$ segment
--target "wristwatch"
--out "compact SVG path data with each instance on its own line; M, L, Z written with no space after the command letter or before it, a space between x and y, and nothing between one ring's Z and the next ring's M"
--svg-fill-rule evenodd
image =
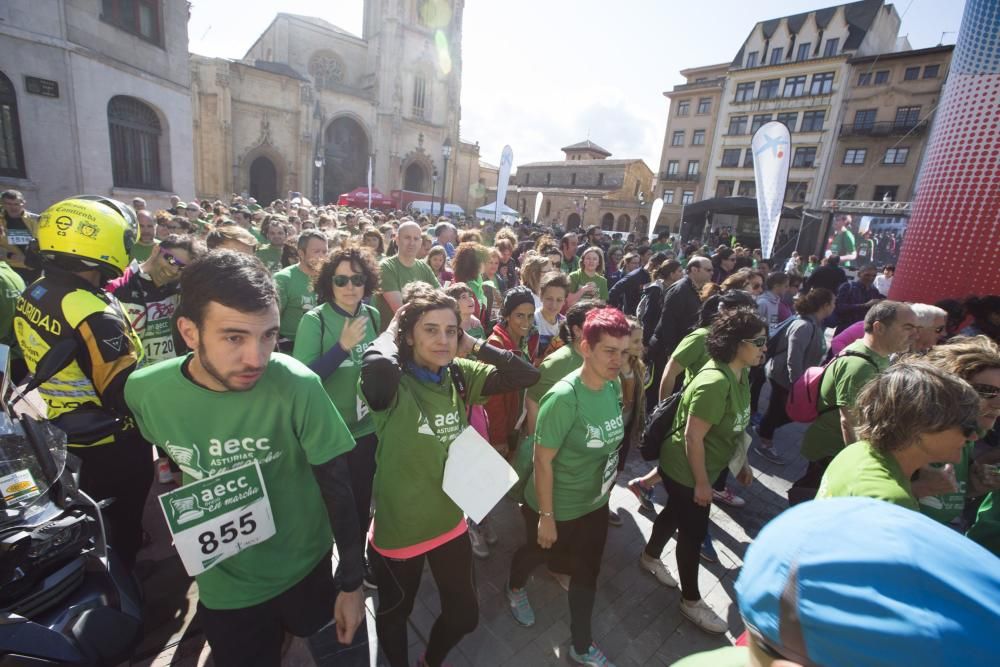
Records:
M545 517L554 518L554 513L552 512L539 512L540 517Z
M471 352L471 356L478 357L478 354L485 342L483 339L477 339L473 346Z

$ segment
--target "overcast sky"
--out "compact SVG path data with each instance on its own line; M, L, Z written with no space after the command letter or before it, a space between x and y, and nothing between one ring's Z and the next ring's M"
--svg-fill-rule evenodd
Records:
M515 165L534 161L563 159L560 147L588 138L612 152L614 157L641 157L656 172L666 124L667 99L661 94L683 81L679 69L732 61L755 22L833 5L819 0L696 0L465 0L461 139L480 142L482 160L498 165L503 144L512 145ZM320 17L360 36L362 29L363 0L193 0L189 28L190 50L201 55L239 59L279 11ZM955 43L965 0L901 0L895 5L902 18L901 35L908 35L913 48L922 48L944 43Z

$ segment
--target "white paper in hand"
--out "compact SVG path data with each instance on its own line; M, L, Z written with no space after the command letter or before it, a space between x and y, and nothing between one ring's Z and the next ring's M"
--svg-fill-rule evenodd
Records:
M465 429L450 445L444 473L443 490L465 513L469 518L478 523L487 515L518 479L515 471L507 462L471 425Z

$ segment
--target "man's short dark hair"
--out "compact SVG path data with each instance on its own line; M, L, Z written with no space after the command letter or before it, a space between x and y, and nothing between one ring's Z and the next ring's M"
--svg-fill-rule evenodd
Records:
M328 238L325 233L319 230L310 229L308 230L303 230L298 239L297 246L298 250L303 251L307 249L309 241L315 239L322 240L324 244L328 243Z
M23 201L23 196L21 192L13 189L9 189L4 191L0 195L0 199L6 200Z
M159 247L163 250L173 250L178 249L186 251L190 256L192 262L205 253L206 247L195 238L189 235L171 234L159 243Z
M189 264L182 273L180 282L181 296L181 306L180 315L191 320L200 328L207 308L211 302L246 313L252 313L264 310L277 303L277 292L269 271L258 258L242 253L226 250L216 250Z
M865 333L873 333L875 322L880 322L885 326L889 326L893 324L898 317L900 309L907 305L898 301L883 300L873 305L867 312L864 319L864 329Z

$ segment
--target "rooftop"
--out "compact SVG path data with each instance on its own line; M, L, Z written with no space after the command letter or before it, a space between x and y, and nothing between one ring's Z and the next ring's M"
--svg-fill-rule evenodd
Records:
M612 153L592 142L589 139L569 146L561 148L562 151L589 151L599 153L609 157Z
M518 165L518 168L537 167L562 167L569 168L599 166L613 167L624 166L638 162L642 162L641 158L634 158L630 159L616 159L612 160L602 159L581 160L565 161L567 160L538 162L529 163Z

